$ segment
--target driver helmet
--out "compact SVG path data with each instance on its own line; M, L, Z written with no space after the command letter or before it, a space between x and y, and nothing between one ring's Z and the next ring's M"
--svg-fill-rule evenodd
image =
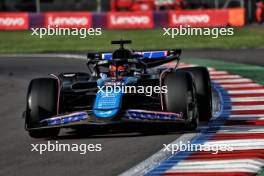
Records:
M130 70L129 65L127 64L123 64L118 66L112 65L109 66L109 71L110 77L116 77L116 76L120 77L129 76ZM116 74L117 72L117 76Z

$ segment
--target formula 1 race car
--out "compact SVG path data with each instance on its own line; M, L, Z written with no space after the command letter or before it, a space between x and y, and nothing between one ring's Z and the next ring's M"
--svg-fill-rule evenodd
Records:
M61 128L77 128L81 126L103 126L119 124L138 123L146 125L154 123L159 124L159 128L163 128L163 124L182 124L189 130L194 130L197 128L199 121L208 121L212 116L212 98L211 83L208 70L204 67L196 67L180 68L179 65L181 50L153 51L140 52L128 50L124 48L124 44L128 44L132 42L121 40L119 41L112 41L112 44L117 44L121 47L112 53L88 53L87 56L87 73L62 73L58 75L51 74L50 77L33 79L30 83L28 89L26 110L24 114L25 120L25 128L29 133L30 136L36 138L53 137L57 136Z

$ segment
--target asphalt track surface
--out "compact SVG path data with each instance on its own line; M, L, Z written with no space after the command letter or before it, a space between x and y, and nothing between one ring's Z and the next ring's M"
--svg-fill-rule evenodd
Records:
M58 139L59 143L74 144L102 144L103 150L100 152L89 152L85 155L81 155L77 152L47 152L42 155L36 152L31 152L31 144L42 143L47 143L47 140L30 138L24 129L24 119L22 119L22 113L25 108L27 85L32 78L45 76L50 73L55 73L71 71L86 71L85 61L77 59L46 58L40 57L36 58L10 57L0 57L0 112L1 116L0 121L0 131L1 135L0 148L0 175L81 175L116 175L130 168L148 157L162 148L162 144L167 144L178 138L182 132L172 134L160 135L142 135L138 133L124 133L84 137L73 134L66 130L62 131L60 135L63 136ZM225 50L221 51L205 50L189 50L185 52L184 57L189 56L196 57L224 59L240 62L248 63L250 58L251 63L264 65L263 58L264 54L263 50L259 50L252 52L249 50Z
M86 71L85 61L77 59L35 58L20 58L10 57L8 58L0 58L0 102L1 106L0 111L1 116L0 121L0 132L1 136L0 145L0 175L50 175L111 175L116 175L130 168L148 157L162 148L162 144L166 144L171 142L177 138L181 133L162 135L148 135L143 136L137 133L124 133L109 135L103 135L87 137L81 137L77 135L69 133L65 130L61 133L62 137L58 139L59 143L73 144L102 144L103 151L99 152L90 152L82 156L77 152L48 152L41 155L36 152L31 152L31 144L42 143L47 143L47 140L38 139L33 139L29 137L24 129L24 119L22 119L22 113L25 109L27 85L32 78L45 76L50 73L55 73L71 71Z

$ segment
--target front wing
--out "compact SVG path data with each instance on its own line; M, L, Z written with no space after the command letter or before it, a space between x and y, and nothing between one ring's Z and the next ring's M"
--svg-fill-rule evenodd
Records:
M126 122L127 123L139 122L140 123L184 123L185 121L182 117L181 113L164 112L156 111L152 111L136 109L130 109L125 111L118 116L120 116L119 120L111 120L103 118L96 118L92 111L82 111L65 114L61 114L41 121L41 125L42 126L37 129L44 128L52 128L71 127L83 125L103 125L118 124ZM31 129L26 129L29 130Z

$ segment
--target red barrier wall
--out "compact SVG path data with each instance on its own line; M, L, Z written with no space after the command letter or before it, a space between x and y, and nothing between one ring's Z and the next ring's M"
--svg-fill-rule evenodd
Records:
M30 28L43 27L57 27L55 26L66 28L88 28L92 27L96 28L119 29L149 29L167 27L177 27L181 25L185 26L200 27L241 26L245 26L245 11L242 7L237 9L206 10L188 10L172 11L160 13L150 12L115 12L101 13L79 12L52 12L35 14L37 13L0 13L0 30L25 30Z

